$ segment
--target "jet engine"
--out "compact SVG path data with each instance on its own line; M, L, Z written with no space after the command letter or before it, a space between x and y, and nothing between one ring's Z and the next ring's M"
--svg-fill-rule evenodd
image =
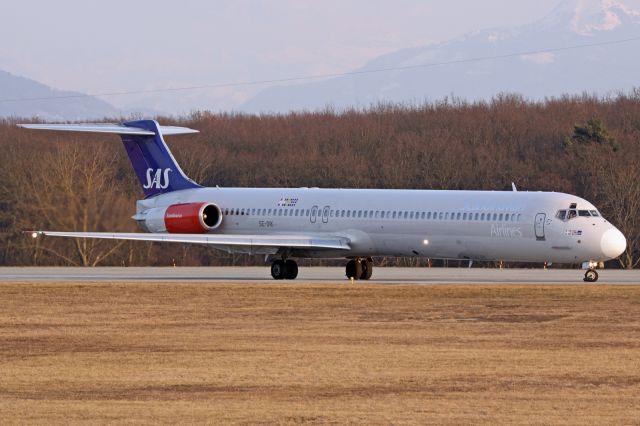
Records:
M145 230L153 233L158 232L181 233L192 234L205 233L220 226L222 221L222 211L216 204L210 203L185 203L183 204L176 204L165 207L152 208L136 216L139 224Z

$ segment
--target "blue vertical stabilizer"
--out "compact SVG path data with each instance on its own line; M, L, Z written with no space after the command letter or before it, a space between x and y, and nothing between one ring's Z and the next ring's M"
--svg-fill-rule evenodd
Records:
M154 135L128 134L121 134L122 141L137 176L141 184L146 198L163 193L192 188L199 188L200 186L187 177L175 160L163 139L160 127L155 120L140 120L122 123L124 126L147 130Z

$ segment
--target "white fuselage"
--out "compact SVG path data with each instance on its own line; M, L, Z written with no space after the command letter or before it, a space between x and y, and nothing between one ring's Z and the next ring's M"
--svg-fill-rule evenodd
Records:
M324 257L418 256L432 258L572 263L606 260L619 255L621 233L598 213L595 207L584 199L568 194L548 192L342 189L299 188L295 189L223 188L218 187L181 190L139 201L137 207L138 214L152 208L167 206L178 203L211 202L219 206L223 214L221 225L210 232L214 234L301 234L319 236L340 236L349 240L350 251L298 250L290 254L297 257ZM558 210L593 213L568 219L558 218ZM260 250L236 249L227 250L256 253Z

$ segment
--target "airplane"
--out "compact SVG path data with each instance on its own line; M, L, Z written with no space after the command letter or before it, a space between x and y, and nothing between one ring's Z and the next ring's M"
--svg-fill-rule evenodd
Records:
M618 257L626 248L626 237L602 216L594 205L584 199L566 193L517 191L514 184L510 191L361 189L279 188L239 188L203 187L186 176L174 158L162 136L198 133L190 128L160 125L156 120L138 120L114 124L19 124L23 129L107 133L119 135L142 187L144 198L137 201L134 219L145 232L133 233L34 231L32 237L49 236L203 244L226 252L263 255L270 264L273 279L295 279L299 273L296 258L346 258L346 277L355 280L369 280L373 271L373 257L388 256L487 261L500 261L581 264L585 270L584 281L595 282L604 261Z

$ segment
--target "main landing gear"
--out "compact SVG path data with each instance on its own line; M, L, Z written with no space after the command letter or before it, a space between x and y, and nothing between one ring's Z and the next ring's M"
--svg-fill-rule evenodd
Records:
M592 268L590 269L589 269L585 272L584 281L587 282L596 282L598 279L598 274L596 270Z
M296 278L298 274L298 265L294 260L290 259L278 259L273 262L271 266L271 274L274 279L278 280L287 279L291 280Z
M357 258L349 261L346 266L346 274L347 278L357 280L368 280L371 278L373 270L373 262L371 258L361 259L363 258Z

